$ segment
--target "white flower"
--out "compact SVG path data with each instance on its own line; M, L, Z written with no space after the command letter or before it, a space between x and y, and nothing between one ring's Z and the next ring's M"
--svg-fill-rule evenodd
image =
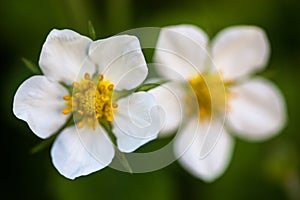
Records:
M71 30L52 30L48 36L42 48L39 64L44 75L36 75L24 81L18 89L14 97L13 112L19 118L27 122L32 131L39 137L44 139L49 137L61 129L71 116L75 121L75 125L65 127L57 137L51 149L51 156L54 165L61 174L71 179L97 171L109 165L114 157L114 146L104 128L98 122L108 122L112 124L112 130L116 137L118 148L123 152L131 152L156 137L159 131L160 123L159 114L153 96L145 92L138 92L117 100L114 94L121 90L132 90L144 81L148 72L138 39L134 36L124 35L111 37L106 39L94 41Z
M283 128L286 120L285 105L280 91L269 81L261 77L249 76L265 68L269 55L269 44L264 32L260 28L252 26L242 26L230 27L220 32L209 46L207 35L200 29L190 25L180 25L163 28L160 33L154 57L158 72L164 77L174 81L165 85L165 88L156 88L152 91L158 102L164 109L167 115L164 130L170 132L175 130L183 119L184 123L175 139L174 149L177 156L181 156L178 161L192 174L206 181L212 181L219 177L226 169L231 158L234 142L232 135L252 141L261 141L273 137ZM183 80L187 81L190 88L177 85ZM182 118L178 104L182 106L183 117Z

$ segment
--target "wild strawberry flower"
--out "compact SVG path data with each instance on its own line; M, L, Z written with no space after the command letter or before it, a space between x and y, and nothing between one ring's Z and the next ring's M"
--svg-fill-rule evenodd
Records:
M284 126L286 119L284 100L280 92L274 84L262 77L254 76L254 73L263 70L266 66L269 55L269 43L263 30L254 26L236 26L227 28L219 33L209 45L207 35L200 28L190 25L177 25L163 28L160 33L157 44L154 60L157 65L157 70L162 77L174 81L162 87L151 90L158 102L164 109L167 116L163 134L176 130L182 121L183 125L175 137L174 150L182 166L195 176L209 182L214 180L223 174L229 163L234 145L233 135L251 141L263 141L276 135ZM181 110L177 103L179 99L183 114L181 118ZM180 84L184 79L189 87Z
M73 118L74 124L63 129L56 138L51 149L51 156L54 165L61 174L68 178L73 179L79 176L86 175L108 166L111 162L115 153L115 148L103 124L111 124L112 132L115 136L117 145L121 152L132 152L157 136L160 126L159 112L153 96L146 92L137 92L124 97L118 97L118 91L131 90L142 84L147 75L148 71L146 63L142 53L138 39L134 36L125 35L115 36L105 39L94 41L71 30L51 30L41 50L39 65L44 75L35 75L24 81L18 89L14 97L13 112L18 118L27 122L31 130L39 137L44 139L51 136L64 127L68 120Z

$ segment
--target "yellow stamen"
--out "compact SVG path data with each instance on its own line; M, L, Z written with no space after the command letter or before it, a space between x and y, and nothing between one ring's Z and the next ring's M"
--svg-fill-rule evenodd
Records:
M114 86L115 85L111 84L109 85L108 86L108 90L112 91L114 87Z
M221 77L217 74L206 74L198 75L190 79L189 78L189 83L196 97L198 105L199 111L199 116L200 120L211 119L212 114L226 111L230 105L227 103L227 99L231 96L227 86L233 85L233 81L229 80L230 81L223 81ZM190 105L194 103L191 102L186 102Z
M92 79L89 73L85 73L83 78L78 82L73 82L73 96L69 95L69 94L62 97L66 102L67 100L66 107L62 112L63 114L67 114L72 112L77 123L77 128L81 128L84 126L95 129L99 120L106 120L110 122L114 122L113 113L117 108L119 106L114 102L112 102L112 97L114 86L110 81L104 79L104 77L101 73L98 78L98 83L96 80Z
M78 88L79 87L79 83L77 82L73 82L73 88Z
M81 116L83 116L84 112L80 110L77 110L77 113Z
M99 81L101 81L105 78L104 77L101 73L98 78Z
M83 90L85 90L89 88L87 83L82 83L81 86Z
M63 99L67 101L71 99L71 95L65 95L64 94Z
M90 74L89 73L85 73L84 76L85 81L86 80L90 80Z
M112 116L107 116L107 120L110 122L114 122L112 121L114 120Z
M83 121L81 121L77 123L77 127L78 129L82 128L85 124Z
M62 110L62 114L66 115L71 113L71 109L69 108L65 108Z
M112 103L112 107L115 108L119 107L118 106L118 104L116 103Z
M101 91L104 91L105 90L105 86L104 85L100 85L98 89Z
M74 94L75 98L80 98L81 94L81 93L78 92Z

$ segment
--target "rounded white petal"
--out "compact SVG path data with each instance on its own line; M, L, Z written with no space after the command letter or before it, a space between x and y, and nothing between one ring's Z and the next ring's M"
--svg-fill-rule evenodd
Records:
M189 172L193 175L207 182L213 181L223 174L227 168L229 164L233 150L234 142L233 140L223 127L221 123L217 122L214 122L210 124L206 123L201 123L196 119L192 119L182 131L176 140L174 146L176 155L181 156L179 159L180 164Z
M184 97L185 92L179 83L174 82L170 82L162 85L153 89L149 90L149 94L150 93L155 97L156 103L160 106L162 110L162 114L161 119L163 119L162 124L163 126L160 132L160 136L167 136L175 132L176 130L180 125L182 121L184 116L183 109L182 100Z
M48 79L52 81L62 82L70 84L75 80L77 75L81 69L84 60L86 59L89 45L90 45L91 41L90 39L75 32L71 30L59 30L53 29L49 34L42 48L40 56L39 64L43 72ZM87 66L90 67L84 70L90 73L94 71L93 66Z
M142 83L146 77L148 73L148 69L138 40L136 36L123 35L118 36L114 36L106 39L95 41L91 46L89 51L89 55L91 59L98 67L98 71L100 74L104 74L104 78L110 81L115 84L115 88L118 90L128 89L126 90L132 89L136 87Z
M285 124L286 119L286 115L285 104L282 96L280 92L274 84L265 79L261 78L255 78L242 84L237 86L232 89L233 95L230 99L230 109L228 113L228 120L230 127L234 130L235 134L243 138L251 140L262 140L270 138L279 133Z
M146 142L156 138L161 128L161 111L160 107L156 104L155 99L150 93L144 92L138 92L131 95L127 97L121 99L117 102L118 106L118 111L114 114L113 131L117 137L117 143L120 150L124 152L132 152ZM126 141L127 137L130 141ZM141 142L137 142L138 139Z
M13 111L16 117L23 120L27 122L30 128L38 137L42 138L46 138L50 136L54 133L66 122L68 115L62 114L62 111L65 106L65 102L62 97L69 93L64 87L57 83L51 82L44 76L33 76L22 83L18 89L14 97L13 107Z
M162 28L158 39L154 56L154 62L158 64L157 71L166 78L178 80L176 74L180 74L186 79L202 71L207 57L206 47L207 45L207 38L206 34L202 30L197 27L190 25L180 25L176 26L171 26ZM170 73L169 70L166 70L166 67L174 71L176 73Z
M212 43L212 58L217 69L223 73L225 79L234 79L251 73L256 72L262 69L266 66L269 56L269 43L267 37L262 29L254 26L237 26L228 28L220 32L215 38Z
M91 129L85 128L77 130L74 125L61 132L56 139L52 147L51 152L52 161L57 170L64 176L70 179L73 179L80 176L87 175L91 173L99 170L109 165L114 157L114 149L113 145L104 131L98 126L95 131Z
M114 134L117 138L117 144L120 151L123 152L129 153L132 152L138 148L151 141L155 139L156 139L157 136L156 135L152 137L148 137L145 139L138 138L130 136L126 133L125 133L117 126L116 125L113 129L113 132Z

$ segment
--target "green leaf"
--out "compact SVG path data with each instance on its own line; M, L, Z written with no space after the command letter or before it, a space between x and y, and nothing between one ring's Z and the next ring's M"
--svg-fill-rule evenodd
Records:
M88 27L89 35L92 40L94 40L98 37L96 37L96 33L93 25L91 21L88 21Z
M146 91L148 91L157 87L167 82L168 81L160 81L162 82L154 83L147 83L140 86L135 90L135 92Z
M126 158L125 154L122 152L116 147L115 150L116 154L115 154L118 159L123 166L128 172L132 174L133 172L133 171L127 159Z
M22 60L25 65L29 70L35 74L41 74L41 72L38 66L36 65L31 61L25 58L20 59Z

